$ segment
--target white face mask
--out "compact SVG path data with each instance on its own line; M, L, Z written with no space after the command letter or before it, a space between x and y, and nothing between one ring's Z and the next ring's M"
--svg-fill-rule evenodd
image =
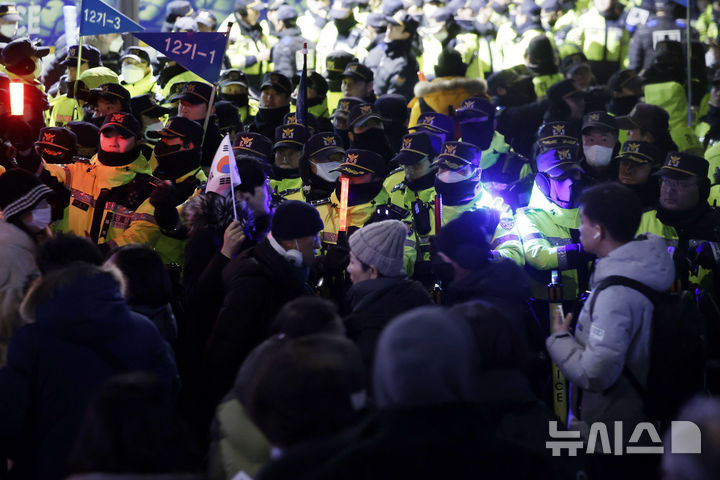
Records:
M27 227L34 233L41 231L49 225L51 220L51 206L41 207L35 209L31 211L31 219L24 222Z
M116 39L111 42L109 46L109 50L113 52L118 52L123 46L123 40L122 36L118 36Z
M141 67L134 65L123 65L121 73L124 81L130 84L134 84L144 78L145 72Z
M164 126L162 122L158 121L159 122L152 123L150 124L145 128L144 135L146 139L147 140L152 143L156 143L160 140L156 138L149 138L147 135L148 132L156 132L161 130L165 127Z
M341 163L339 162L330 162L322 163L312 162L315 166L317 170L317 175L324 180L331 182L335 182L340 175L340 171L334 172L330 171L339 167Z
M469 177L459 172L448 170L442 169L437 173L437 177L441 182L446 183L457 183L468 179Z
M0 25L0 34L1 34L5 37L9 38L13 38L15 35L17 31L17 23L8 23L10 24L6 24Z
M604 167L610 164L612 157L613 150L612 148L599 145L594 145L592 146L584 146L583 149L588 164L595 167Z

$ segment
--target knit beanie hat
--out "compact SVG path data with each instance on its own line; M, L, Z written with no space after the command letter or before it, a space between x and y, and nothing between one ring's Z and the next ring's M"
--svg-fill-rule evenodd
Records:
M314 236L324 229L324 225L319 213L315 207L304 202L296 200L284 202L278 206L273 215L271 229L272 236L277 240L292 240L310 236Z
M407 237L407 227L399 220L385 220L380 222L370 224L358 230L350 236L349 243L350 249L357 259L366 264L376 267L379 273L384 276L391 277L401 276L405 273L403 269L403 258L405 241Z
M489 262L490 248L488 238L494 230L492 216L487 210L476 210L474 211L467 211L441 228L435 239L436 250L443 253L460 266L467 269L477 269Z
M31 210L44 198L53 193L51 189L43 184L33 175L25 170L18 168L14 168L9 170L0 176L0 206L3 216L6 221L10 221L14 217Z

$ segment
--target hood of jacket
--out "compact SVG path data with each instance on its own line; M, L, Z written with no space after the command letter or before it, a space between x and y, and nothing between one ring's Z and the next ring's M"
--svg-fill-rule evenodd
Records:
M183 221L190 231L195 231L207 229L215 231L223 232L233 220L233 205L232 200L222 195L212 192L208 192L193 196L186 202L182 213Z
M461 89L468 91L468 97L479 96L485 96L487 92L487 82L483 79L477 78L455 77L441 77L428 82L420 82L415 85L414 90L415 96L419 98L431 94L435 93Z
M35 312L35 321L37 325L47 329L64 338L80 341L113 337L129 322L130 312L120 290L118 281L114 274L109 272L103 272L92 275L80 275L65 282L60 280L53 288L27 297L31 307Z
M674 281L675 275L674 263L663 238L655 235L648 234L646 240L634 240L614 250L596 262L595 270L591 284L593 288L601 281L609 276L618 275L627 277L640 282L655 290L664 291L668 289Z

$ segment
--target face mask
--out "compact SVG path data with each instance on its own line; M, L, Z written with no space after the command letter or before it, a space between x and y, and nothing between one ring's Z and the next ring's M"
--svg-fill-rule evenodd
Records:
M166 145L164 142L159 142L155 148L155 154L158 166L153 173L155 176L164 180L175 180L191 172L200 166L200 148L179 151L180 145L172 146L168 153L163 152L167 147L160 148ZM158 155L158 149L162 151Z
M443 170L438 172L437 177L441 182L448 184L457 183L468 179L467 175L454 171L448 170L443 169Z
M147 135L148 132L156 132L163 129L164 127L163 123L158 121L150 124L146 127L144 131L144 135L147 141L151 143L158 143L159 139L155 138L149 138Z
M157 157L161 157L175 153L179 151L183 146L179 144L175 145L169 145L164 142L158 142L154 150L155 156Z
M588 164L595 167L603 167L608 166L612 158L613 149L612 148L599 145L594 145L592 146L584 146L583 149Z
M17 30L17 24L15 23L9 23L11 24L6 24L0 25L0 34L7 38L13 38Z
M248 105L249 98L248 94L225 94L221 93L219 96L224 100L228 101L232 103L238 107L243 107Z
M51 220L51 206L35 208L31 213L31 219L24 222L27 227L34 233L38 232L42 230L48 226Z
M330 171L337 168L340 166L340 162L329 162L323 163L311 162L315 166L317 170L317 176L326 181L331 182L335 182L340 175L339 171L332 172Z
M549 199L558 206L564 209L571 209L577 207L579 198L582 192L583 186L580 181L575 181L571 178L567 178L561 181L550 180L550 192Z
M105 166L118 167L128 165L136 160L140 152L140 145L127 152L120 153L114 152L107 152L101 149L98 149L97 156L99 162Z
M125 82L129 84L133 84L139 81L144 78L145 74L144 70L142 68L135 65L122 65L122 76Z
M450 206L462 205L472 200L475 196L479 181L478 177L473 177L466 180L463 176L463 180L449 183L442 181L439 173L434 182L436 192L442 196L443 204Z
M384 130L379 128L372 128L360 134L353 134L353 140L350 142L351 148L370 150L384 157L391 149Z
M122 36L120 36L116 38L116 39L112 41L109 47L109 50L115 52L119 52L122 47L124 42Z

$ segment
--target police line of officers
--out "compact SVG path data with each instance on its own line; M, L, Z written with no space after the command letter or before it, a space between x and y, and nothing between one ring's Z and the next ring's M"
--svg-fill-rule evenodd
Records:
M468 2L456 5L439 2L383 2L381 6L310 0L303 16L290 6L239 0L234 13L218 26L211 13L196 12L184 1L167 5L174 30L225 29L232 23L226 61L212 106L213 86L148 47L132 46L113 56L118 44L111 35L53 52L28 37L9 41L2 51L3 72L0 82L0 133L8 145L2 168L27 168L56 191L51 201L53 228L90 237L107 251L136 241L154 246L167 262L182 265L184 234L178 214L187 199L202 192L213 157L224 135L231 135L240 172L261 162L270 179L244 189L238 200L263 215L285 199L305 200L318 208L325 226L320 236L327 256L326 271L342 276L345 242L354 229L385 218L401 219L409 227L404 270L431 288L449 280L432 267L432 240L437 230L466 210L487 209L486 231L494 256L511 259L532 273L535 299L545 299L551 270L560 271L565 300L574 300L587 288L592 257L583 252L579 239L580 213L575 203L583 187L602 181L619 181L636 190L648 208L637 234L652 233L665 238L677 261L679 289L700 286L713 297L720 238L720 218L707 199L713 201L718 165L712 141L700 142L695 130L673 123L679 113L650 102L651 96L686 106L683 79L668 78L654 71L666 51L654 44L645 78L626 68L630 29L638 36L674 8L658 2L656 14L630 28L621 3L597 0L583 12L580 6ZM311 42L315 69L308 75L305 125L299 123L296 110L299 39ZM24 123L9 115L9 80L25 83ZM715 86L703 99L707 115L694 126L712 138L717 98ZM600 87L587 90L587 77L609 81L606 102L597 109ZM566 56L564 74L557 69L557 53L573 43L581 49ZM1 27L16 19L13 4L0 5ZM532 88L522 101L512 88L524 80ZM478 42L488 38L482 24L498 30L485 50ZM341 208L342 182L348 178L348 208ZM567 16L574 18L562 44L558 39ZM713 35L714 22L707 22L700 35ZM553 38L542 34L542 24L553 26ZM259 15L267 8L267 23Z

